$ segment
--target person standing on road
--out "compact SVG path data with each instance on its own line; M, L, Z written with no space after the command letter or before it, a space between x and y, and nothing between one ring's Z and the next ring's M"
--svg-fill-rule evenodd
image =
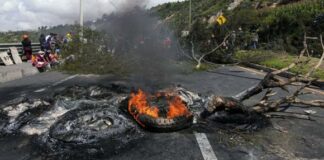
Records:
M252 35L252 45L253 49L257 49L259 40L259 36L257 32L254 32Z
M32 43L27 34L26 34L24 35L23 35L22 39L23 39L21 43L22 43L23 48L23 52L26 57L27 61L30 60L31 60L32 56Z

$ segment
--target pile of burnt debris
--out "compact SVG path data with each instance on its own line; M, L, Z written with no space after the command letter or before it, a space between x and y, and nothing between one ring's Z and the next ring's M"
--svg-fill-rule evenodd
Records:
M19 98L14 100L3 106L0 112L0 132L2 137L15 134L23 134L35 137L34 146L41 152L40 154L47 159L65 159L76 158L80 159L92 157L108 157L117 153L122 149L127 148L130 144L135 143L145 136L146 131L161 132L172 132L188 128L194 125L200 125L199 121L207 121L201 119L201 113L204 113L204 107L208 101L208 97L204 97L179 87L175 87L159 91L154 94L147 94L140 90L131 92L132 89L121 85L112 84L110 87L97 86L85 87L75 86L67 88L50 98L42 99L35 99ZM239 126L243 123L248 126L255 122L249 120L245 115L233 116L225 116L229 113L219 113L212 116L214 120L233 122ZM234 117L225 121L225 117Z

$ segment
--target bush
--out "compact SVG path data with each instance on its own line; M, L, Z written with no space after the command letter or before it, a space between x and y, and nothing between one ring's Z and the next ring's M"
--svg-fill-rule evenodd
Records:
M260 11L259 15L262 17L260 23L259 31L263 41L269 41L270 38L272 42L279 39L284 41L283 46L288 52L295 53L302 48L303 36L304 32L306 32L310 35L313 35L322 32L320 27L314 27L314 22L317 16L324 12L324 5L323 1L319 0L306 0L299 2L290 4L272 9L267 9Z
M248 51L244 50L240 50L235 53L234 59L240 62L260 63L268 59L275 57L277 54L273 52L264 50L252 50Z
M297 56L285 54L278 54L278 55L258 63L260 64L271 68L280 69L284 68L296 61L297 57ZM310 71L310 69L314 67L318 63L319 59L317 58L311 58L309 63L303 65L298 67L295 67L289 70L290 72L295 73L302 74L304 75ZM324 66L321 66L320 68L316 70L313 77L317 78L324 79L324 72L323 68ZM306 60L306 57L303 57L303 60Z
M128 73L127 68L126 61L121 57L114 55L107 50L106 45L109 43L106 41L110 40L104 37L104 33L100 33L89 29L84 29L84 37L85 41L81 41L79 35L75 35L73 38L73 41L63 48L62 54L63 58L71 55L71 54L75 55L76 59L75 61L64 64L61 68L61 70L69 72L87 74L109 74L124 75ZM77 28L75 33L79 33Z

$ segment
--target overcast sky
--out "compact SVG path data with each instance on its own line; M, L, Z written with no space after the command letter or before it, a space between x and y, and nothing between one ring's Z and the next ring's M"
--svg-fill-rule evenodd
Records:
M67 23L72 24L79 19L79 0L0 0L0 31L17 30L23 30L36 29L40 26L50 26ZM85 20L93 20L101 16L105 13L110 13L113 11L124 9L135 5L139 5L149 7L159 4L167 2L176 1L180 0L84 0L85 4L84 10L85 16Z

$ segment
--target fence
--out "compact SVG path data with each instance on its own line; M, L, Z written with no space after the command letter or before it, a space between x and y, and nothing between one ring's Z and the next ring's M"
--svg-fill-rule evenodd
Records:
M22 55L23 54L22 45L21 43L0 43L0 52L4 52L8 51L10 47L15 47L17 48L20 55ZM38 52L40 49L40 44L38 43L32 43L32 49L34 53Z

